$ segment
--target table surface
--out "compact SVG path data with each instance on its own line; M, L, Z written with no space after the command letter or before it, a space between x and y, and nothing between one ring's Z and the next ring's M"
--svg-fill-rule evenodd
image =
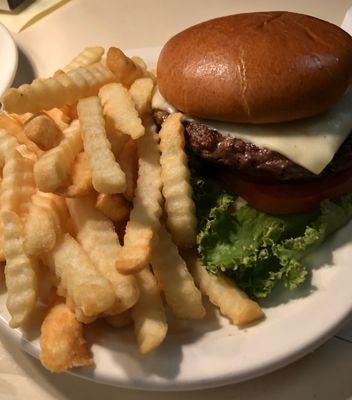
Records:
M72 0L14 37L20 50L19 68L15 81L15 85L25 82L35 75L47 76L86 46L93 45L109 46L113 45L127 49L162 45L170 36L190 25L210 18L233 13L254 11L285 10L307 13L340 25L346 11L352 4L351 0L253 0L245 2L238 0L108 0ZM352 322L337 335L316 351L290 366L271 374L245 383L202 391L178 393L151 393L119 389L79 379L68 374L54 375L43 369L39 362L21 351L0 334L0 400L34 399L38 400L63 399L83 399L88 400L99 398L106 400L120 398L127 400L145 399L162 400L171 400L180 398L209 400L219 398L223 400L234 399L256 400L297 399L339 400L352 399Z

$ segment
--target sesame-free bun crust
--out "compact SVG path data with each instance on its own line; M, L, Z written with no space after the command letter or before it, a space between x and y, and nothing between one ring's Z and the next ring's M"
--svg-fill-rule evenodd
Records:
M171 38L162 49L157 66L157 77L159 89L166 100L178 109L188 114L202 118L244 123L274 123L293 120L316 115L329 109L343 94L348 86L352 72L352 37L335 25L310 16L287 12L259 12L227 16L215 19L190 27Z

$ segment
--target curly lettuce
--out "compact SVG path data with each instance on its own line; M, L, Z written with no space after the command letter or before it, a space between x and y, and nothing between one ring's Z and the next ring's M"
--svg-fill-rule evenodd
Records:
M305 280L308 271L301 262L306 254L321 244L328 236L348 222L352 215L352 194L335 201L327 200L322 202L319 210L311 213L283 216L275 216L260 212L249 206L245 206L236 211L235 204L235 198L217 185L214 181L197 176L193 178L194 197L196 204L199 224L198 229L198 248L208 272L216 273L219 269L235 280L237 284L253 298L263 298L269 295L276 284L281 280L288 289L294 289Z

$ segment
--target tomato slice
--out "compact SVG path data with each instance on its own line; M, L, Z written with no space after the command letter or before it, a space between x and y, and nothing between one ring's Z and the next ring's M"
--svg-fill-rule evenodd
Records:
M272 183L254 182L243 176L230 170L224 170L220 172L220 177L229 188L236 194L243 198L252 206L258 210L272 214L283 214L309 212L317 207L322 200L327 198L332 199L337 198L352 191L352 168L350 168L338 173L334 176L301 182L278 182Z

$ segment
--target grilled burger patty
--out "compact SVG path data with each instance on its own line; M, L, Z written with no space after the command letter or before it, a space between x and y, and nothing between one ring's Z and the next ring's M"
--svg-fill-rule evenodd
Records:
M320 175L316 175L304 168L296 164L284 156L274 151L264 148L260 148L252 144L236 138L225 137L219 132L202 123L191 121L184 121L185 133L185 137L188 148L194 153L207 160L230 167L255 178L260 178L284 181L291 180L300 180L324 177L333 175L352 166L352 135L350 134L331 161ZM154 110L154 119L159 128L170 113L162 110ZM309 149L309 151L314 151L314 149Z

